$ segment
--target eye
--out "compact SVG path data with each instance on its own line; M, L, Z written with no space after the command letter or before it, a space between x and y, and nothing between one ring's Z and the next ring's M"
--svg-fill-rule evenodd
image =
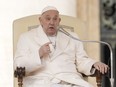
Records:
M46 17L46 19L48 22L51 18L50 17Z
M59 18L56 17L54 18L53 19L53 20L57 20Z

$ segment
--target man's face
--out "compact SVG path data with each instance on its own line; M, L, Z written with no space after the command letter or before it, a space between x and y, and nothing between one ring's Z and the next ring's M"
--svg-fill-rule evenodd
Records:
M57 11L53 10L48 10L50 11L47 11L44 13L42 15L39 19L41 24L43 28L45 33L50 36L55 35L57 33L57 29L59 25L61 19L59 17L59 13Z

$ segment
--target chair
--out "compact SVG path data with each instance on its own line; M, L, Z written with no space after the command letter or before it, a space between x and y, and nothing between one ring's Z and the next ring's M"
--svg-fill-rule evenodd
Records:
M38 15L33 15L18 19L13 22L13 48L14 52L15 52L18 39L20 34L36 27L40 24L39 23L38 19L39 15L37 14ZM85 32L84 33L85 27L84 23L76 18L68 16L62 15L60 15L61 19L62 19L60 27L61 25L64 29L76 32L77 34L78 32L79 38L80 36L83 40L85 36L83 36ZM14 75L17 79L18 77L18 83L19 87L22 87L23 83L23 77L25 76L26 70L25 66L23 67L17 67L17 68L14 73ZM101 78L102 78L100 73L97 71L96 72L94 76L96 77L96 79L97 87L101 87Z

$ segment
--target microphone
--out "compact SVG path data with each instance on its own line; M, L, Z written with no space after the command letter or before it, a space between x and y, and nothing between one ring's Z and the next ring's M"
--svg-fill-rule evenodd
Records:
M73 36L68 32L65 30L60 26L59 29L59 31L63 33L71 38L75 40L77 40L81 42L88 42L86 43L90 42L91 44L91 42L95 43L99 43L107 45L110 51L110 56L111 64L110 62L111 66L111 78L110 79L111 87L113 87L114 83L114 79L113 75L114 77L113 72L113 52L112 48L109 43L103 41L99 41L87 40L81 40Z

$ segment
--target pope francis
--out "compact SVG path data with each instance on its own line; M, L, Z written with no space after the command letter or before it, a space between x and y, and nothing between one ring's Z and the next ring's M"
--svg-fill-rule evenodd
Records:
M59 12L56 8L51 6L48 6L43 9L40 18L39 16L40 25L39 27L31 30L21 35L18 41L17 48L15 55L14 62L15 67L18 66L26 67L26 76L24 79L24 87L93 87L93 86L84 80L81 74L82 73L86 75L90 75L94 73L95 69L99 70L103 74L107 72L108 68L109 67L105 64L100 62L97 62L88 57L85 51L84 50L82 42L74 40L63 33L59 31L59 25L61 20L59 16ZM68 32L72 35L77 38L79 37L75 34L76 33L71 32Z

